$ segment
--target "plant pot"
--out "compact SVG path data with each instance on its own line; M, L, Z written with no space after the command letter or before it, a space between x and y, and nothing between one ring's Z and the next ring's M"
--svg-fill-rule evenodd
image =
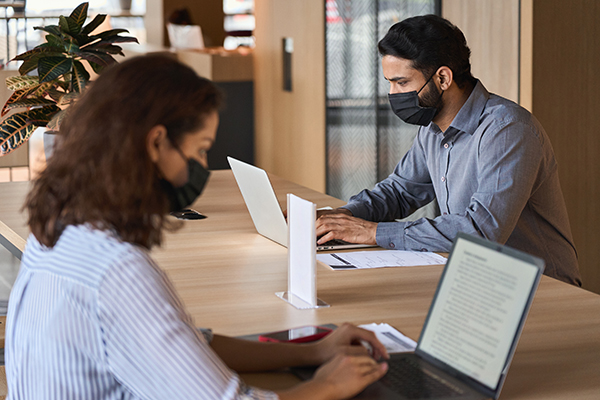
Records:
M56 134L50 133L44 128L37 128L40 129L44 129L43 136L44 153L47 161L50 157L51 157L53 153L56 140Z

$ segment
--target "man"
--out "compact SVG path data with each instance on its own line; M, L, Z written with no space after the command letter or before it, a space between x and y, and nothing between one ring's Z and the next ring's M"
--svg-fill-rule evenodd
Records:
M460 231L481 236L541 257L546 261L545 274L572 284L581 285L576 253L557 171L557 165L550 142L542 126L529 112L513 102L488 92L470 73L470 52L463 33L448 21L438 16L428 15L410 18L394 25L378 44L384 76L390 83L389 101L395 114L407 123L421 125L413 145L389 177L377 184L373 190L365 190L350 199L346 206L330 211L320 212L317 222L317 234L320 244L334 238L356 243L376 244L384 248L402 250L449 251L455 236ZM434 219L423 218L409 222L396 222L436 198L442 215Z

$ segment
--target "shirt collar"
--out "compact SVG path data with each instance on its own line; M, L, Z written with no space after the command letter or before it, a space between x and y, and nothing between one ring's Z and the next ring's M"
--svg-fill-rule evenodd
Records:
M477 83L466 101L461 108L453 120L450 126L455 129L472 135L479 125L479 116L482 114L490 94L478 79Z

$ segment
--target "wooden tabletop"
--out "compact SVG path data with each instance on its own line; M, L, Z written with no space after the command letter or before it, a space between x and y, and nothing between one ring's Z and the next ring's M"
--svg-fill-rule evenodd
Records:
M332 271L324 267L317 267L317 296L330 304L330 308L311 310L297 310L275 296L274 292L287 290L287 252L285 248L257 234L230 171L214 171L203 196L191 207L207 215L208 219L182 222L179 231L165 234L164 246L153 251L153 256L171 278L197 325L211 328L218 334L243 335L284 329L300 325L350 322L357 323L386 322L417 341L442 270L441 266L344 271ZM600 296L544 276L537 293L500 399L600 399ZM2 183L0 187L0 222L24 239L28 233L24 215L17 213L27 192L28 183ZM272 181L281 204L285 206L286 193L292 193L316 203L318 207L341 205L341 201L272 176ZM286 387L295 381L287 375L254 374L245 376L250 382L271 388Z

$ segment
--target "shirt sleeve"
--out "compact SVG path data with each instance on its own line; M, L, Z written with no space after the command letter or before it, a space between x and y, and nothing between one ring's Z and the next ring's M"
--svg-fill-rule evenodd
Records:
M459 231L479 236L501 243L505 243L515 228L516 224L530 197L544 177L553 166L544 164L549 162L545 157L542 143L544 139L533 125L522 122L508 122L493 132L489 131L481 136L477 154L472 155L478 158L476 175L477 189L473 194L467 207L460 212L440 216L434 219L423 218L409 222L380 222L377 228L377 245L386 248L425 251L450 251L454 238ZM404 183L404 179L398 177L405 173L405 169L411 172L414 168L404 160L398 166L392 175L375 188L370 196L361 196L361 206L350 205L346 208L360 210L358 216L367 214L360 208L370 206L371 199L376 198L379 203L386 203L386 207L375 205L375 212L369 216L379 221L389 221L393 213L386 215L381 213L382 210L394 210L394 203L415 196L406 194L405 191L418 190L418 186L407 187Z
M373 190L365 190L350 198L348 204L342 207L350 210L355 217L377 222L393 220L406 217L419 208L429 203L435 199L435 192L427 166L425 152L419 140L421 132L420 130L411 147L391 174L384 180L378 183Z
M225 365L207 343L202 333L193 326L191 318L186 312L169 280L148 255L140 251L131 253L121 259L118 264L107 272L99 291L98 312L106 361L116 380L138 397L146 399L277 399L276 394L246 386L237 375Z

